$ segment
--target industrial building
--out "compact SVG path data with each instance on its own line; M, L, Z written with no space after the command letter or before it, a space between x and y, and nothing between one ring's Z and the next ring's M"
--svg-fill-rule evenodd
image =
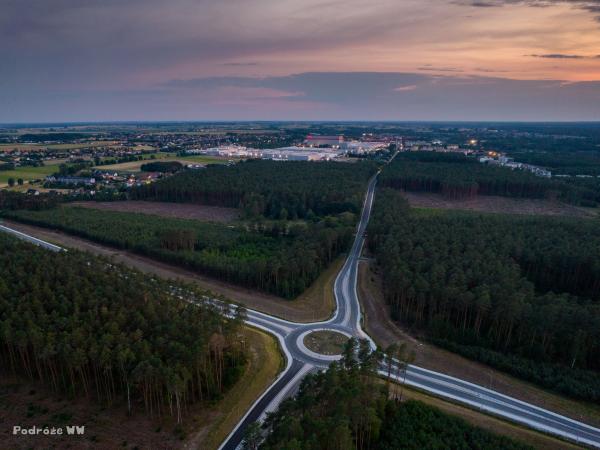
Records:
M331 136L319 135L313 135L311 134L306 137L305 142L308 146L317 147L324 146L337 147L341 146L344 142L344 135Z

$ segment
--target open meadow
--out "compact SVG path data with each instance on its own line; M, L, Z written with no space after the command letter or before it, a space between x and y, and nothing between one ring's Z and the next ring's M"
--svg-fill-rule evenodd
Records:
M52 164L39 167L27 166L19 167L13 170L5 171L0 171L0 187L8 185L8 181L10 178L14 178L16 182L20 177L26 183L31 180L43 178L57 171L58 169L58 164Z

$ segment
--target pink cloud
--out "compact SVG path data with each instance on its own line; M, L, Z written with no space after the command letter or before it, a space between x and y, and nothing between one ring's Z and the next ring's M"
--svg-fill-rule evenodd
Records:
M417 85L412 84L414 85L409 85L397 87L392 90L399 92L415 90L417 87Z

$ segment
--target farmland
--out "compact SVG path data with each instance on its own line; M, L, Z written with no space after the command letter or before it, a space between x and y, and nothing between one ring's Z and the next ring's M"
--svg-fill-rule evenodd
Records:
M192 156L180 157L169 154L164 155L160 155L159 159L166 162L171 161L177 161L184 165L193 163L204 164L225 164L229 160L222 158L203 156ZM143 160L133 161L115 164L98 166L96 168L103 170L130 172L139 172L142 165L148 163L148 158Z
M406 192L401 193L413 207L425 208L469 210L483 212L534 215L565 216L586 218L597 217L598 209L580 207L557 201L542 199L513 198L497 196L479 196L467 199L452 199L436 193L420 192Z
M0 187L8 185L9 178L14 178L15 180L22 178L26 182L30 180L39 179L43 178L57 171L58 169L58 164L52 164L39 167L27 166L19 167L13 170L5 171L0 171Z
M86 201L82 202L74 202L70 205L100 210L147 214L184 219L193 219L202 221L219 222L230 222L239 217L239 211L232 208L217 207L202 205L176 204L163 202L129 201L109 202L101 202Z
M7 152L16 151L31 151L48 149L49 150L72 150L93 147L111 147L121 145L116 141L93 141L95 142L72 143L48 144L13 143L9 144L0 144L0 152L7 151Z

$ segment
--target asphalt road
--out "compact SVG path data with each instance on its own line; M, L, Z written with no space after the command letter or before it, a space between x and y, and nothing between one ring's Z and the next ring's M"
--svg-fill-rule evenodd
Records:
M556 435L583 444L600 447L600 429L595 428L510 397L478 385L411 365L402 376L391 374L395 379L428 392L537 430ZM374 345L361 326L361 310L356 288L357 282L358 261L364 244L364 233L368 223L373 203L376 181L375 176L369 184L355 240L345 263L337 277L334 286L337 307L334 316L327 321L308 324L297 324L252 311L248 312L248 323L273 332L278 336L287 355L293 362L291 367L296 367L297 363L310 365L316 368L326 368L331 362L332 358L315 354L302 345L302 340L298 338L311 330L329 329L369 340ZM252 422L249 415L240 423L239 428L226 440L221 449L237 449L243 437L242 429ZM251 407L251 417L260 417L265 404L262 400ZM270 395L274 400L269 406L270 410L275 410L278 403L286 396L279 396L269 390ZM282 390L287 387L278 381L276 390ZM382 366L380 374L386 377L388 369ZM299 381L296 377L293 382L297 384L287 392L293 392Z
M269 332L277 337L286 356L287 366L275 381L251 407L219 449L233 450L241 446L245 428L250 424L265 417L267 412L274 411L283 400L295 392L304 376L314 370L326 368L336 357L316 354L303 345L303 336L313 331L326 329L340 332L349 336L368 339L374 348L374 343L361 327L361 310L356 288L357 282L358 261L364 244L364 233L368 223L373 203L377 174L369 183L354 243L342 268L335 281L334 290L337 306L333 317L326 321L307 324L294 323L256 311L248 310L247 317L248 324ZM531 428L568 439L586 445L600 448L600 430L569 418L507 396L484 387L442 374L411 365L406 371L392 370L392 378L425 391ZM62 248L0 225L0 231L4 231L57 252ZM387 368L382 365L379 373L387 377Z
M2 231L12 235L20 239L55 252L59 252L64 250L63 248L58 246L39 239L16 230L10 228L0 224L0 231Z

